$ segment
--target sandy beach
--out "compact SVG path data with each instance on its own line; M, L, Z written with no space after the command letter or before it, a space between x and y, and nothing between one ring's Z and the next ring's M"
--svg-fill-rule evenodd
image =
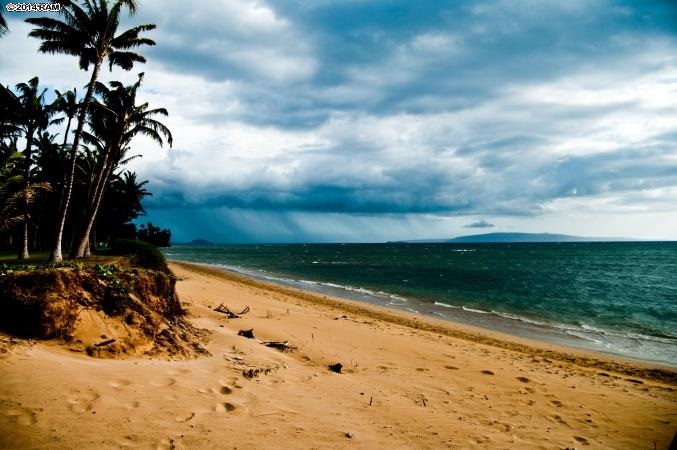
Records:
M186 360L137 358L98 359L74 352L58 342L22 341L0 335L0 448L15 449L147 448L170 449L222 448L226 449L297 448L536 448L553 449L576 448L668 449L677 429L677 372L672 369L506 336L448 322L281 287L204 267L172 262L171 267L178 279L177 290L193 324L211 332L206 348L212 355ZM236 312L250 310L234 320L214 310L221 304ZM288 342L288 352L266 346L267 341ZM239 336L238 331L253 329L254 339ZM342 363L341 373L330 371L328 365Z

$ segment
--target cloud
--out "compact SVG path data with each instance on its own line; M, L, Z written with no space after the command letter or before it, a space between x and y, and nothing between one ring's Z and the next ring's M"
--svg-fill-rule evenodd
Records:
M486 220L482 219L481 220L464 225L465 228L490 228L495 227L495 225L486 221Z
M101 72L104 79L131 81L140 70L147 73L140 99L170 110L166 123L174 134L175 146L170 152L140 138L133 147L145 157L130 163L156 195L147 200L147 208L179 227L178 206L196 212L194 217L242 240L264 240L257 224L266 223L281 227L271 234L285 241L297 236L322 240L329 236L312 224L320 222L339 239L355 238L347 231L351 220L396 239L414 238L437 218L459 217L454 226L461 232L470 215L527 227L553 216L579 228L578 214L666 214L677 185L677 122L677 8L672 2L607 0L554 2L503 0L480 2L380 0L368 1L222 0L191 6L144 0L138 15L125 21L126 25L151 22L159 26L150 35L159 45L141 50L149 61L130 72ZM4 84L15 84L36 75L48 86L62 90L84 85L88 78L72 57L36 54L38 40L25 38L29 27L9 14L11 32L0 43L13 51L0 53ZM596 216L597 223L615 224ZM576 229L559 231L585 235ZM436 230L448 237L441 224Z

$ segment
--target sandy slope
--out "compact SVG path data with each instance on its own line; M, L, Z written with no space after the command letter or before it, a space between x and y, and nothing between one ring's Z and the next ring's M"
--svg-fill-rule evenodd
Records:
M278 288L271 288L216 271L175 264L171 265L180 280L176 286L196 325L214 331L208 349L214 355L184 362L142 359L101 360L70 352L56 343L9 342L7 337L0 340L0 423L0 448L398 448L668 448L677 427L677 398L674 372L616 361L608 358L500 336L442 322ZM252 310L240 319L229 320L212 309L222 302L237 311L248 305ZM289 340L298 350L285 353L263 346L260 340ZM253 328L257 340L236 336L240 329ZM340 361L344 366L342 374L330 372L326 365ZM259 376L251 379L242 375L250 369L261 369Z

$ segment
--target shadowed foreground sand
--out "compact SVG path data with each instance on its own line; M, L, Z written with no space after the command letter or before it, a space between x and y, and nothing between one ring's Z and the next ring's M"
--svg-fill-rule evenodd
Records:
M677 428L677 374L671 370L484 332L472 328L273 286L206 268L175 263L170 265L178 277L177 290L195 325L213 331L207 348L214 356L184 361L140 359L93 359L54 343L16 342L0 335L0 437L0 448L171 448L182 449L209 448L588 448L667 449ZM239 319L229 319L214 310L221 302L237 312L249 305L250 311ZM262 345L266 340L287 341L297 350L285 353ZM253 328L256 340L237 336L238 330ZM328 370L328 364L343 363L341 375Z

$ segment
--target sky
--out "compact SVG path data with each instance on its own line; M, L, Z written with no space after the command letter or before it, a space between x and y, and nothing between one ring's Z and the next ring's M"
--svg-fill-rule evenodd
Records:
M677 240L677 3L671 1L553 0L412 1L408 0L212 0L208 2L169 2L165 0L141 0L138 14L125 20L123 26L154 23L158 28L148 34L158 45L138 50L149 60L131 70L102 70L102 79L132 83L140 71L146 74L140 98L154 107L166 107L171 115L164 122L172 130L175 145L170 150L141 139L131 145L143 157L128 163L154 195L144 201L148 220L172 231L174 242L203 238L215 242L379 242L391 240L444 238L490 232L547 232L589 236ZM80 70L75 57L37 54L38 40L26 37L31 28L22 21L27 14L5 11L11 32L0 41L0 82L11 86L37 75L47 88L83 91L90 75Z

